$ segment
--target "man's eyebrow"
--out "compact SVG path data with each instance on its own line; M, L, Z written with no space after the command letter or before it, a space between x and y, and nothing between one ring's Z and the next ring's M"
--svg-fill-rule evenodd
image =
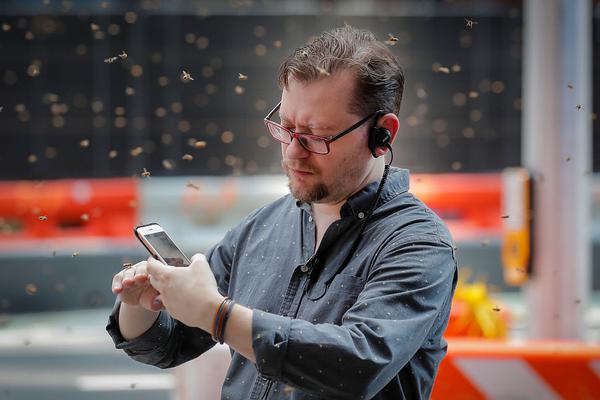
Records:
M315 123L313 122L306 126L312 129L327 130L333 130L333 128L328 125ZM283 121L288 121L288 118L283 114L279 111L278 113L280 120L280 121L285 122Z

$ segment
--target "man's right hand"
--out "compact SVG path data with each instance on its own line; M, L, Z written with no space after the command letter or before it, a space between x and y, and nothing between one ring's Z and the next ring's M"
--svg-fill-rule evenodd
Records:
M121 302L131 306L140 306L147 310L156 312L164 308L160 299L160 294L150 283L149 277L146 271L147 261L142 261L117 273L113 278L112 285L112 292L120 297Z

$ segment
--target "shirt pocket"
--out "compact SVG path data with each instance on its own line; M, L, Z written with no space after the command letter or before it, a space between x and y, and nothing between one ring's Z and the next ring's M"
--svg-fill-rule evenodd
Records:
M301 303L298 315L299 318L315 323L329 323L340 324L343 315L355 302L358 296L364 287L365 281L363 278L351 275L343 274L337 274L328 285L318 282L309 288Z

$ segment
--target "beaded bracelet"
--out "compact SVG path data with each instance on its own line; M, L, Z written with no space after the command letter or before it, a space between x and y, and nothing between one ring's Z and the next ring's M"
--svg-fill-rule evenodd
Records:
M226 324L228 320L232 310L235 303L232 299L227 304L226 309L227 310L223 311L222 323L217 333L217 340L218 338L220 344L224 344L224 337Z

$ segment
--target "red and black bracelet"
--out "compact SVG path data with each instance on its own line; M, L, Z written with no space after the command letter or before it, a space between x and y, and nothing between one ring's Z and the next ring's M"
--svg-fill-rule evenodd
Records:
M224 344L224 337L226 324L228 320L232 310L235 303L233 300L230 300L227 305L227 308L223 311L222 322L222 323L217 336L218 339L220 344Z
M213 320L212 337L213 341L223 344L224 340L224 334L225 326L230 314L232 308L234 303L232 299L226 297L221 303L217 309Z

